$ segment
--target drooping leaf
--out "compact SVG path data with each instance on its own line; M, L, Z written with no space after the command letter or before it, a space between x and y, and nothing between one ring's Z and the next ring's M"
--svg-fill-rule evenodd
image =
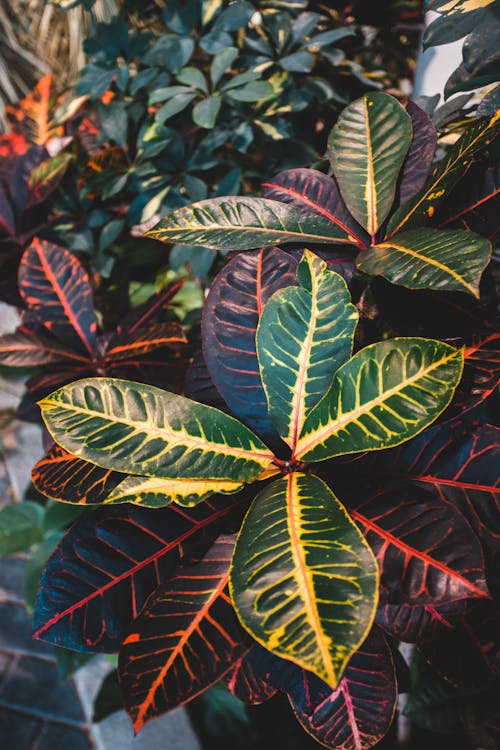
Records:
M369 238L365 231L353 218L349 212L340 193L338 186L334 179L314 169L297 168L281 171L270 181L262 184L262 197L292 205L307 211L312 211L320 214L337 225L343 231L346 238L360 247L367 247L369 243Z
M77 362L88 362L88 359L49 335L34 335L19 329L14 333L0 336L0 363L5 366L14 367L30 367L41 365L64 362L71 359Z
M336 370L349 359L352 351L354 332L358 319L357 309L350 301L348 289L342 277L328 270L324 261L306 250L296 272L300 287L293 286L275 292L264 307L257 331L257 350L261 375L269 406L269 414L283 439L294 450L307 413L315 406L330 387Z
M362 536L332 492L319 478L294 472L271 483L256 497L243 523L234 552L230 579L231 595L240 621L255 639L270 651L315 673L332 687L336 687L350 657L363 641L372 624L377 600L377 569L371 553Z
M60 341L84 353L92 358L96 335L96 324L89 280L86 272L70 252L47 241L35 238L23 256L19 273L19 290L32 314Z
M388 226L389 238L404 228L407 230L426 223L434 214L437 208L449 195L452 188L463 175L470 164L476 152L486 147L498 134L500 127L500 115L496 114L492 118L478 120L468 127L456 144L449 150L445 158L437 163L423 188L407 203L399 208L390 219Z
M395 197L396 181L412 140L412 127L410 118L402 105L389 95L379 92L365 95L344 109L329 136L328 147L329 158L342 195L351 213L373 238L389 212Z
M417 643L432 639L441 633L454 629L457 622L466 610L466 600L458 600L447 604L435 606L429 605L387 604L378 607L375 621L384 631L397 640L409 643Z
M173 502L184 507L189 507L197 504L215 493L228 494L234 493L243 487L242 482L236 482L217 480L182 480L161 479L137 476L129 476L122 480L107 496L103 502L107 504L115 504L128 502L145 507L156 508L166 506Z
M360 253L357 264L358 268L368 274L381 275L392 283L402 285L412 289L431 289L437 291L462 291L479 298L479 281L491 257L491 245L487 239L473 233L459 230L449 231L424 228L403 232Z
M145 722L193 698L221 678L248 648L248 639L238 622L227 591L227 586L234 536L221 536L212 546L201 561L183 568L156 590L139 616L132 625L121 646L119 662L119 677L127 708L137 732Z
M217 410L155 387L113 378L88 378L70 384L54 392L39 402L45 423L57 443L73 454L105 468L150 477L251 481L273 462L273 454L250 430L233 418Z
M430 172L437 144L437 131L430 117L417 105L413 101L409 101L404 105L411 119L413 135L412 140L401 170L398 191L399 204L403 204L410 200L424 185Z
M366 481L360 485L343 486L342 495L351 516L361 528L377 559L380 571L380 592L383 602L438 605L469 597L485 598L489 595L485 579L484 562L480 542L470 531L470 526L460 512L423 489L403 482L394 486L385 480L380 486Z
M137 616L149 595L174 571L183 556L192 552L207 539L216 535L221 521L230 511L231 505L227 500L212 499L189 511L172 506L156 510L140 508L130 505L102 508L85 515L72 526L53 553L44 571L34 614L34 637L80 651L96 652L117 650L125 631Z
M448 405L462 373L463 353L446 344L433 340L414 338L394 339L376 343L361 350L337 371L331 389L308 415L297 445L296 458L308 461L319 461L338 455L386 448L398 445L419 433L435 419Z
M227 263L212 284L205 305L202 323L202 336L206 363L214 385L235 415L246 423L264 439L275 443L278 438L276 431L269 418L267 402L259 371L255 339L258 322L264 306L271 295L279 289L296 283L296 261L292 256L277 248L269 248L239 254Z
M340 750L364 750L376 744L388 731L394 715L397 699L396 675L391 651L382 634L377 628L373 628L369 636L350 659L338 688L333 692L328 691L326 685L313 675L304 672L304 681L297 681L289 693L291 704L300 723L320 744Z
M415 482L432 493L436 497L460 511L480 536L493 542L500 543L500 480L497 472L500 461L500 430L492 425L475 425L462 419L456 419L430 428L413 440L398 448L373 456L366 456L359 459L355 474L366 476L370 482L383 485L392 479Z
M148 237L166 242L206 247L218 250L244 250L290 242L311 243L344 243L351 244L352 240L346 239L345 231L322 216L312 212L306 213L293 206L262 198L230 196L203 200L175 211L146 233Z

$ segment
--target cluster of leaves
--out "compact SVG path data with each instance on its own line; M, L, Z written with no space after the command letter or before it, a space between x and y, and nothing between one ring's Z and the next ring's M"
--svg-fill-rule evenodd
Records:
M414 104L404 108L386 94L370 94L345 109L329 138L329 152L334 178L310 169L289 169L265 184L265 198L213 198L175 212L149 233L167 241L235 251L210 286L202 323L203 353L195 360L183 396L118 378L86 378L69 384L40 400L44 421L57 444L34 469L34 485L49 498L80 506L101 505L80 517L56 547L44 571L35 610L35 636L83 652L119 650L119 676L125 704L137 729L154 716L189 700L223 677L232 693L251 703L260 703L280 691L287 696L302 726L325 746L362 749L377 743L392 724L401 672L397 642L416 642L423 658L458 691L477 683L488 695L474 715L489 737L497 736L497 717L490 697L498 686L498 647L490 635L499 626L494 575L498 558L498 428L474 419L500 380L499 339L490 312L489 240L468 230L477 217L482 230L493 225L495 191L486 189L472 165L476 188L470 201L454 191L464 167L490 148L498 130L498 118L475 122L442 162L431 166L437 136L428 119ZM451 309L455 333L448 342L421 337L434 328L441 339ZM465 659L450 658L450 633ZM346 280L359 303L354 307ZM290 251L274 245L293 242ZM466 341L456 331L472 334Z
M500 105L499 67L500 63L500 52L498 48L498 39L500 32L500 10L495 0L455 0L448 2L441 0L428 0L426 6L428 10L437 11L440 15L427 28L424 35L424 48L450 43L464 38L461 64L451 75L446 84L444 92L445 99L460 91L470 91L485 86L497 85L483 98L478 108L478 116L493 115Z

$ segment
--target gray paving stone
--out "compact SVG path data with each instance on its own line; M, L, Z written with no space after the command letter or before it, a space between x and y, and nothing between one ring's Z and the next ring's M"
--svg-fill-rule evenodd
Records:
M30 750L35 739L41 728L41 723L34 719L26 716L14 714L10 709L5 709L0 706L0 747L4 750Z
M186 711L182 708L178 708L147 724L135 738L134 736L131 722L125 712L120 711L110 716L96 726L94 734L98 750L124 750L202 750L201 746L190 723ZM119 745L116 743L119 737Z
M33 750L89 750L94 747L92 740L87 731L88 730L74 730L67 727L50 724L45 726L37 740Z
M3 430L3 454L12 490L15 500L21 501L31 481L31 470L34 465L44 454L42 443L42 432L40 426L23 422L14 418Z

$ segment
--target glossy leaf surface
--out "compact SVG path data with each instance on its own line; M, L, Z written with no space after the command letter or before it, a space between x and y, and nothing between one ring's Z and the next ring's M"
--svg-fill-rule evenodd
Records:
M79 354L52 337L40 335L35 336L21 329L12 334L6 334L0 337L0 363L5 366L14 367L27 367L64 362L69 359L80 363L89 361L84 356Z
M218 539L200 562L184 567L156 590L124 639L120 652L119 667L119 678L125 698L126 708L132 719L136 732L148 720L193 698L221 678L248 648L248 638L239 624L227 592L227 584L234 537L224 536Z
M223 479L245 481L253 479L272 463L273 456L266 447L248 428L222 412L152 386L108 378L90 378L71 383L48 396L39 403L45 423L56 441L71 453L108 469L146 476L169 478Z
M60 341L92 356L95 342L97 328L94 313L91 289L88 277L82 266L70 252L45 240L35 239L22 257L19 275L19 290L31 313Z
M376 622L384 631L397 640L409 643L416 643L430 640L455 628L466 607L466 600L459 600L443 605L434 606L430 605L386 604L379 607L377 611Z
M423 188L407 203L399 208L391 218L388 227L390 237L403 229L409 229L426 223L434 214L438 205L442 203L448 196L452 188L463 175L465 170L470 164L476 152L487 146L498 133L500 125L500 117L497 113L493 118L478 120L468 128L457 142L448 152L445 158L437 163Z
M263 198L247 197L223 197L209 199L178 209L164 219L153 229L147 232L146 236L166 242L206 247L221 250L244 250L290 242L311 243L352 243L345 237L345 231L322 216L312 212L306 213L292 206Z
M395 197L397 178L411 143L412 129L410 117L402 106L390 95L377 92L367 94L344 109L329 136L328 147L329 158L342 195L352 215L366 230L373 237L389 212Z
M465 518L451 506L419 488L404 484L393 489L385 485L374 489L367 481L362 488L356 486L352 492L347 487L342 494L351 515L361 528L377 559L380 571L380 593L383 600L393 603L441 604L469 597L488 597L481 546L478 539L472 534Z
M377 601L377 567L365 540L329 488L316 476L292 473L285 477L275 480L256 497L243 523L234 552L230 583L232 599L241 622L254 638L272 652L313 672L332 687L337 686L347 662L362 642L371 626Z
M141 610L147 598L174 570L183 556L195 550L210 534L215 536L223 518L227 516L231 506L228 501L213 500L189 511L179 509L174 506L157 510L138 508L131 505L99 509L79 519L66 534L51 557L44 571L34 614L34 637L76 650L93 652L117 650L125 631Z
M410 200L424 185L430 172L437 144L437 132L431 118L411 100L405 104L405 108L411 119L412 125L412 140L401 170L398 191L399 204L403 204Z
M245 422L263 438L275 442L278 438L276 431L269 418L267 402L260 375L256 350L256 332L259 319L266 302L275 291L296 283L296 261L292 256L277 248L269 248L239 254L227 263L212 284L206 301L202 323L202 334L205 358L213 383L230 408L233 414Z
M297 458L308 461L318 461L338 455L391 447L402 443L420 432L433 421L448 405L462 373L463 353L446 344L434 340L414 338L398 338L370 345L359 352L337 371L331 389L307 417L297 447Z
M460 383L450 408L452 414L459 414L478 405L494 392L500 383L500 333L493 333L489 335L476 336L463 340L453 341L455 345L464 344L464 375Z
M270 181L263 184L262 197L289 204L301 209L318 213L334 223L345 233L345 237L362 248L369 245L369 238L365 231L353 218L349 212L341 195L337 184L334 179L317 170L304 168L287 169L279 173Z
M307 413L314 407L330 387L335 371L350 358L354 333L358 319L357 309L350 301L348 289L342 277L327 269L325 262L307 250L297 268L297 279L300 285L286 288L275 293L264 307L257 331L257 350L261 375L269 406L269 415L286 443L294 449Z
M145 507L155 508L166 506L173 502L179 505L187 507L195 505L215 493L221 493L226 494L235 492L244 487L242 483L218 480L184 480L161 479L137 476L129 476L121 481L103 501L107 504L115 504L128 502Z
M369 274L382 276L394 284L399 284L412 289L431 289L437 291L462 291L479 298L479 284L482 273L490 260L491 246L488 240L476 234L459 230L453 231L444 231L424 228L412 230L395 235L390 239L371 247L360 254L357 265L359 269Z

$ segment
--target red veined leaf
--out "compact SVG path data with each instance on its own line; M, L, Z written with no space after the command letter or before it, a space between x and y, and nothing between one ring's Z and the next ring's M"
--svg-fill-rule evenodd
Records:
M142 612L132 625L121 646L119 660L119 678L127 711L131 717L136 732L149 720L192 699L220 679L249 647L249 640L237 619L227 589L230 565L235 536L221 536L211 547L201 561L182 568L172 577L162 583L150 598Z
M500 383L500 332L487 335L475 336L469 339L460 339L449 342L458 347L464 346L464 372L452 402L446 413L447 417L459 414L478 405L494 391Z
M470 600L467 604L467 610L453 631L447 632L427 643L420 644L419 649L425 658L446 681L456 686L469 686L473 684L481 684L489 679L492 674L500 676L500 649L498 637L500 630L500 610L497 602Z
M313 169L296 168L282 171L271 180L263 184L262 197L290 204L307 211L318 213L332 222L345 231L345 238L355 244L360 248L366 248L369 244L369 237L366 232L351 215L341 195L336 182L332 177Z
M19 286L21 294L30 309L47 329L62 342L85 352L92 358L96 336L97 327L94 313L91 288L88 276L79 262L70 252L47 241L36 238L26 251L21 262L19 277Z
M129 333L123 343L114 345L107 350L105 356L105 361L110 365L121 360L131 359L143 356L162 347L175 348L180 345L188 343L184 331L179 323L174 321L170 322L153 324L146 328L141 328Z
M38 365L67 362L69 359L78 362L89 362L86 358L71 349L49 335L34 335L18 329L15 333L0 336L0 364L12 367L30 367Z
M438 605L469 597L487 597L489 593L486 585L483 556L480 543L461 513L420 487L403 482L394 483L384 480L379 487L367 478L364 482L346 484L339 495L346 503L349 512L363 532L377 559L380 571L380 593L382 602Z
M162 289L149 297L146 301L132 309L119 323L117 326L116 332L109 343L109 347L113 346L117 343L122 343L123 337L149 325L154 318L163 310L174 297L183 285L185 280L181 279L168 284Z
M402 604L398 605L388 604L383 605L378 608L375 621L384 631L397 640L410 643L415 643L433 639L441 633L445 633L455 628L456 623L466 610L466 600L460 600L435 607L431 605L413 605Z
M398 204L403 204L410 200L425 184L431 168L437 143L437 131L430 117L412 101L407 101L405 107L412 121L413 133L412 141L401 170L398 193Z
M297 261L289 254L275 247L238 253L221 271L212 284L205 304L202 327L203 352L212 381L234 414L264 439L275 443L280 441L268 415L267 402L260 376L256 350L255 338L258 321L265 302L276 290L296 283L295 270Z
M54 121L54 106L57 100L55 80L53 76L49 74L42 77L31 92L16 105L11 105L6 107L7 116L14 131L23 134L29 143L39 145L44 144L53 138L63 135L64 129Z
M33 483L37 490L46 496L59 501L84 504L100 503L119 483L126 475L119 472L103 469L71 454L58 445L53 445L46 455L36 463L32 470L32 477Z
M339 686L334 692L314 675L304 672L303 681L295 684L289 695L292 706L301 725L321 744L339 750L364 750L373 746L387 733L392 722L396 706L397 692L395 669L391 651L380 630L374 627L360 649L351 657Z
M363 474L373 482L384 484L392 479L410 480L433 492L434 496L458 509L481 537L496 545L500 544L500 479L498 469L500 465L500 430L492 425L478 425L462 420L456 419L430 428L412 440L397 448L379 453L376 457L368 454L349 466L357 475Z
M189 510L173 506L156 510L142 508L128 504L98 509L81 517L64 536L49 560L43 573L34 614L34 637L83 652L99 652L116 651L125 631L137 616L149 595L174 571L183 557L192 553L210 537L217 535L221 523L234 505L234 500L215 497Z
M457 188L453 190L448 201L443 204L435 221L440 228L454 227L467 229L491 238L498 232L498 218L500 210L500 163L485 170L484 165L479 165L470 169Z
M276 694L277 688L266 681L255 668L252 657L253 651L268 653L258 644L253 646L251 651L239 658L234 667L225 675L225 683L230 692L246 704L257 705L266 701ZM273 659L278 659L273 655L271 655Z

